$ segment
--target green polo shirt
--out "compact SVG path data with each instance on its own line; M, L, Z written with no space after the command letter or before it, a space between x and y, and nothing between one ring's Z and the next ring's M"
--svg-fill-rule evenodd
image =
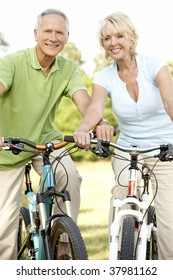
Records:
M55 130L53 124L57 109L61 99L64 96L71 98L76 91L82 89L86 89L86 88L82 80L78 69L75 63L71 60L66 59L59 55L57 57L48 76L44 73L38 61L36 53L36 48L32 48L9 55L0 60L0 82L5 86L5 93L0 98L0 135L4 137L15 137L26 138L37 143L43 143L47 141L57 140L61 140L61 135L60 131ZM0 170L7 170L19 167L25 164L33 155L23 152L16 156L9 152L5 151L1 151L0 156Z

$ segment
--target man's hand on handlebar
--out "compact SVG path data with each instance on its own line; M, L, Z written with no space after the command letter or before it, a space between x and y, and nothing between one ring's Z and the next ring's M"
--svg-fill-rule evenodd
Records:
M94 133L95 133L97 138L100 139L107 141L111 141L114 135L115 135L115 131L114 127L110 126L106 121L100 121L96 127L95 126ZM76 144L80 147L86 149L84 150L89 150L90 146L90 136L89 132L86 132L78 130L74 132L73 136Z
M73 135L75 143L81 148L84 148L85 150L89 150L90 146L90 134L87 132L79 131L75 131Z

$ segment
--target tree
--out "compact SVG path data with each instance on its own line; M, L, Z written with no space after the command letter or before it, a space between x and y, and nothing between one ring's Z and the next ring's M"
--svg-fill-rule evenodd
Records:
M94 59L95 67L94 73L95 72L99 71L101 70L105 67L110 65L111 63L106 60L103 53L99 53L101 54L96 55Z
M65 47L61 53L65 58L67 58L72 59L81 69L81 67L85 62L82 58L81 52L78 50L74 43L70 42L68 42L68 43Z

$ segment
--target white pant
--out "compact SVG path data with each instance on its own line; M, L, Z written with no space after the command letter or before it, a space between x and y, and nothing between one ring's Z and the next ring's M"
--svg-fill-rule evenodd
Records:
M157 221L158 234L159 258L161 260L173 260L173 162L163 162L159 161L156 165L153 170L158 182L158 189L157 194L155 198L154 203L156 211ZM123 160L119 160L114 158L112 160L112 167L115 174L115 185L112 189L112 194L110 206L110 211L109 224L112 220L112 205L113 201L116 196L124 198L127 192L127 188L119 186L118 181L118 175L123 168L127 166L128 162ZM159 159L151 158L145 158L148 156L144 155L139 157L141 163L145 163L151 170L155 162ZM127 185L128 179L128 166L122 173L119 179L122 185ZM151 173L151 180L153 192L154 195L156 188L156 182L154 177ZM127 153L121 152L116 150L116 154L122 155L127 159ZM140 182L141 177L139 175L138 181Z
M0 260L13 260L17 258L17 245L18 221L20 205L20 201L23 182L25 169L25 165L23 167L7 171L0 171L0 191L1 189L0 198ZM67 189L70 193L71 199L71 203L72 217L75 222L77 222L80 204L80 193L81 177L76 169L75 165L70 156L66 156L62 158L62 159L56 170L57 185L57 189L60 190L67 184ZM39 175L41 175L42 169L42 163L41 158L42 157L38 156L32 159L32 165ZM62 153L63 149L55 151L51 154L55 157ZM65 170L63 167L64 166L68 174L68 182ZM59 206L63 209L63 203Z

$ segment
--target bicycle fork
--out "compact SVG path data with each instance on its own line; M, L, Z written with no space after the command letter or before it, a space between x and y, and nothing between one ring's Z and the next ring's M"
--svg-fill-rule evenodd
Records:
M119 198L115 198L113 205L114 213L114 219L112 223L110 228L109 255L109 259L114 260L118 258L118 253L121 242L120 239L120 229L124 218L128 216L134 217L134 218L138 225L140 225L139 235L137 239L137 245L136 243L137 248L135 256L137 260L144 260L146 257L146 250L148 234L149 230L144 216L149 205L148 181L144 180L144 193L142 194L141 201L136 198L138 195L140 198L140 194L137 191L137 177L138 173L137 160L138 155L131 153L131 165L129 169L130 174L128 184L127 193L127 197L122 200ZM126 209L122 209L123 206L126 206ZM128 209L130 205L131 209ZM145 171L148 172L148 170Z
M29 162L25 167L25 179L26 189L25 193L27 196L29 213L30 215L30 222L29 233L32 235L33 239L34 248L34 252L31 252L29 253L33 255L33 259L41 259L40 252L39 254L40 243L40 239L38 229L39 231L39 223L38 212L36 206L36 197L33 191L32 187L32 183L30 177L31 164Z
M137 208L142 209L147 209L148 205L148 201L143 201L141 202L137 199L133 197L128 197L123 200L116 198L114 201L113 207L114 207L116 213L116 217L112 223L110 229L109 251L109 259L112 260L117 260L118 258L118 253L121 242L119 241L121 240L120 233L120 229L124 218L128 216L134 217L136 221L140 224L141 224L140 233L138 240L136 256L136 259L140 260L144 260L146 256L146 248L148 233L148 228L146 223L143 219L143 214L140 210L126 209L121 209L122 207L126 205L133 204L133 206L137 206ZM142 225L141 223L142 220Z

